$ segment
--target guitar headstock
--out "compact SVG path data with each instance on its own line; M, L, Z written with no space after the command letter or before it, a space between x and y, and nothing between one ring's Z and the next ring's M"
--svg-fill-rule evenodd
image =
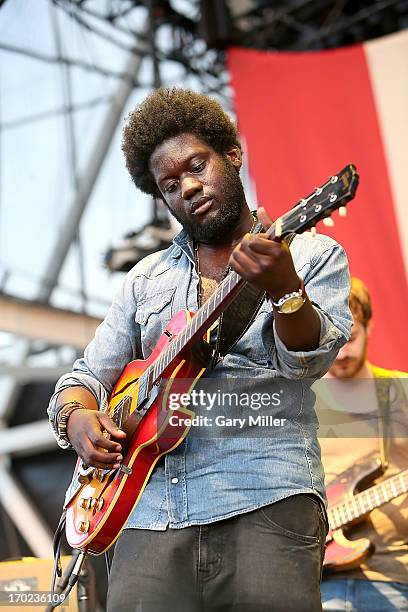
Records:
M345 216L347 203L354 198L358 185L359 177L353 164L350 164L345 167L337 174L333 176L325 183L315 189L313 193L299 201L289 212L278 218L268 231L273 238L282 238L286 235L293 232L300 233L312 228L321 220L328 226L334 225L331 216L334 211L338 209L340 216Z

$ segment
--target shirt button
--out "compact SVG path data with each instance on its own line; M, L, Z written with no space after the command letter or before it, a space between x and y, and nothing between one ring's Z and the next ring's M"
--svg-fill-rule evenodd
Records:
M173 477L171 480L172 484L177 484L179 481L180 480L176 477Z

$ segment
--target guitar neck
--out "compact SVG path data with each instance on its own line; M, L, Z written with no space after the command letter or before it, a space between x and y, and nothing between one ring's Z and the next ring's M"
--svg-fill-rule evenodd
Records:
M329 524L331 529L335 530L345 526L375 509L398 497L403 494L408 492L408 469L389 479L385 481L361 492L346 500L329 508L328 511Z

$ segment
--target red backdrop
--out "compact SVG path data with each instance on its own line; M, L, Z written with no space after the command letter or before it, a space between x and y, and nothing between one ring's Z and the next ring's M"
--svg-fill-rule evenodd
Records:
M340 219L334 214L335 227L329 230L320 224L318 229L334 237L346 249L352 273L367 282L373 301L374 321L369 358L378 365L408 371L407 331L408 293L403 252L374 94L363 45L331 51L304 53L285 53L263 52L234 48L229 51L229 63L239 127L247 143L250 173L256 185L258 204L264 205L275 218L349 162L355 163L360 176L360 185L355 200L348 205L348 217Z

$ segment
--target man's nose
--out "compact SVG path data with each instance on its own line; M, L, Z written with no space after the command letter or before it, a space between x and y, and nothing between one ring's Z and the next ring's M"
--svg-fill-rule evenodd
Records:
M190 200L196 194L202 190L202 184L196 177L192 176L187 176L182 179L181 186L181 195L184 200Z
M336 359L339 360L345 359L348 355L349 350L348 345L348 343L346 343L339 351L339 352Z

